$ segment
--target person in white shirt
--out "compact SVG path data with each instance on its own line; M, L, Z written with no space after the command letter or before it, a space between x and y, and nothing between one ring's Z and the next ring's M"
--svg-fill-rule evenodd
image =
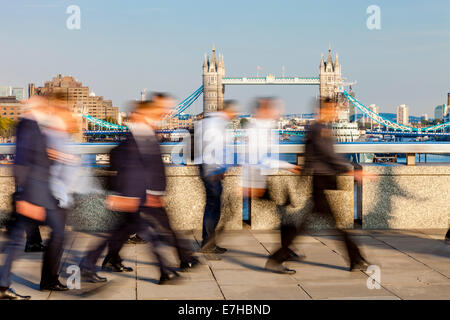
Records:
M202 237L203 239L201 252L207 254L207 258L217 260L221 259L215 254L220 254L226 252L226 248L217 247L215 230L220 219L222 186L222 182L224 174L228 167L234 164L234 153L226 147L232 142L233 135L227 134L227 127L229 123L237 114L237 104L233 101L225 101L223 109L221 111L210 113L195 126L195 153L196 157L195 162L200 165L200 175L205 187L206 195L206 203L204 211Z
M276 120L281 117L282 111L281 101L274 98L259 98L257 102L251 122L246 131L246 158L243 167L243 178L242 185L244 197L249 199L256 198L266 198L271 200L268 190L267 179L268 175L275 172L280 169L284 169L299 175L299 166L283 161L279 159L279 135L276 126ZM269 259L266 265L267 270L280 273L295 273L295 271L287 268L280 264L274 263L274 259ZM287 231L292 227L282 223L281 230L282 243ZM296 255L293 251L289 249L292 255Z

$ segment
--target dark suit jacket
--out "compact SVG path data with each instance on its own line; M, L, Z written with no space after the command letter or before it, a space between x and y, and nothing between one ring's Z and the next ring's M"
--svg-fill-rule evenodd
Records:
M146 194L162 195L165 193L166 183L165 168L163 162L159 144L155 136L143 139L140 137L135 137L130 133L120 145L111 151L110 158L110 170L117 172L110 181L110 186L111 190L125 197L139 197L142 205L146 200Z
M45 207L47 209L55 209L57 204L56 200L52 195L49 184L50 170L51 161L48 156L47 151L47 145L45 136L40 130L37 121L25 118L19 121L16 133L16 153L15 158L14 173L17 189L17 200L23 200L39 206Z
M334 175L346 172L351 169L351 164L334 152L334 142L330 132L324 124L317 122L315 122L310 128L306 136L305 147L305 171L320 175Z

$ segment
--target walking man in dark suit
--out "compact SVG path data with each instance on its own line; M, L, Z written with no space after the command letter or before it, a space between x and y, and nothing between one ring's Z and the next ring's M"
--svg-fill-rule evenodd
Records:
M14 175L18 189L16 197L16 204L17 218L10 230L9 238L4 250L6 257L3 265L0 269L0 299L27 299L31 297L20 295L10 288L12 264L21 245L24 231L34 227L37 223L44 223L51 227L52 231L47 247L44 253L40 286L40 290L64 291L68 288L59 281L59 270L63 249L65 221L64 211L58 206L58 202L50 190L50 169L52 162L58 160L49 148L43 128L57 120L62 120L56 116L58 111L54 106L58 104L63 104L63 98L56 94L52 94L45 98L33 97L29 102L29 107L24 114L18 125L16 135L16 159L14 167Z
M330 219L333 225L336 226L336 216L325 194L325 190L337 190L337 175L345 173L354 174L356 180L361 180L363 175L361 171L353 171L349 169L351 165L335 153L333 136L329 125L337 120L337 104L335 100L331 99L325 99L321 104L317 121L311 126L306 137L305 150L305 171L312 173L312 195L314 206L311 214L317 215L320 214ZM281 229L282 237L282 247L271 255L267 264L268 269L274 271L287 270L280 265L291 256L289 248L296 236L300 233L304 232L307 226L304 219L301 224L296 226L285 226L285 230ZM350 271L366 270L368 264L360 252L357 246L346 232L336 227L341 237L345 244L350 263Z
M170 242L177 248L179 255L181 268L189 268L198 263L189 250L181 246L179 241L172 230L164 207L162 197L165 193L166 185L165 170L159 144L154 131L171 108L166 98L161 99L157 98L153 101L138 102L128 124L130 131L125 141L112 151L110 158L112 170L116 172L116 176L112 179L111 188L114 194L107 196L107 207L111 210L123 213L123 220L115 232L111 233L109 237L86 255L80 264L84 280L92 282L102 282L107 280L95 273L95 264L104 249L108 246L108 252L102 265L102 269L118 272L134 270L123 265L119 253L131 234L137 233L145 240L151 243L160 269L160 285L179 278L178 274L173 268L169 267L164 255L161 250L163 244ZM169 232L169 238L165 238L162 232L164 230Z

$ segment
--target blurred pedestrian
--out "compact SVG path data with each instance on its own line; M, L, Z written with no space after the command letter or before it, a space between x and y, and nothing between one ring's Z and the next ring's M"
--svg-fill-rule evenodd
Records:
M336 215L325 194L325 190L337 190L337 174L350 174L354 175L356 180L361 180L363 176L362 171L353 171L351 164L346 161L335 153L334 148L334 142L330 124L337 121L338 117L338 109L337 102L333 99L328 98L321 101L317 119L308 130L305 145L305 172L312 174L312 196L314 205L311 213L313 216L322 215L330 220L344 242L350 262L350 271L366 270L368 264L355 243L345 231L337 227L336 222ZM278 265L287 260L290 255L288 248L298 234L304 232L307 227L306 219L302 219L304 220L294 228L287 229L282 247L271 256L269 261L271 265Z
M153 252L157 259L160 270L159 284L163 284L178 278L179 276L175 269L169 266L162 248L168 241L161 232L163 228L171 233L171 239L178 250L180 258L180 268L190 268L198 262L187 249L183 248L170 227L169 221L165 211L162 198L165 193L166 183L165 171L160 148L155 132L164 116L170 111L170 99L165 96L162 100L160 94L154 101L144 101L135 103L135 109L131 116L128 125L130 131L125 140L111 152L110 161L111 170L117 172L110 184L111 190L115 193L108 196L106 202L109 209L123 214L123 219L117 229L84 257L80 264L83 280L93 282L103 282L107 279L100 276L95 272L95 265L103 250L108 246L108 252L102 264L102 270L118 272L130 272L134 269L122 265L122 260L119 254L120 250L132 234L138 234L152 245Z
M64 135L70 133L73 129L73 123L70 118L66 103L66 98L62 93L54 92L49 94L45 98L33 97L30 101L30 106L19 123L17 130L16 153L16 162L14 168L14 174L18 190L16 197L16 204L17 218L11 228L8 241L5 246L6 257L3 265L0 270L0 299L29 299L31 296L22 296L16 293L10 286L11 269L18 248L21 244L23 232L38 222L48 225L52 230L44 253L40 285L40 290L65 291L69 289L59 281L59 270L63 251L65 222L66 218L63 201L56 191L55 186L55 178L51 170L59 165L76 162L76 157L61 150L64 140L52 139L50 131L59 131Z
M269 175L280 169L287 170L295 174L299 174L299 168L298 166L279 159L279 152L278 148L280 138L277 129L276 122L281 116L283 110L281 101L275 98L258 98L254 109L254 113L246 130L246 160L243 167L243 182L242 184L244 197L250 200L258 198L273 201L270 195L267 180ZM287 268L280 264L272 264L270 259L266 266L268 270L283 273L294 273L295 271ZM284 243L286 232L291 226L282 218L281 233L281 242ZM288 252L292 255L297 255L287 247Z
M217 260L221 258L216 255L225 253L227 249L220 247L216 244L216 228L219 222L221 214L221 206L222 184L226 170L231 165L227 159L227 127L232 119L237 115L237 102L229 100L224 102L223 110L215 112L211 112L206 115L195 128L196 141L195 145L197 158L195 161L200 164L199 169L201 178L205 188L206 196L206 201L203 218L201 252L206 254L206 258Z

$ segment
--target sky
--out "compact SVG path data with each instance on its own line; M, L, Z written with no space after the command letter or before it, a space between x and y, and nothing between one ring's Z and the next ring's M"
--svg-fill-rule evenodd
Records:
M0 85L26 87L31 82L39 86L58 74L73 76L97 94L105 97L125 111L128 101L139 98L141 90L169 92L181 101L201 85L203 55L210 52L214 43L217 52L224 55L227 76L255 76L260 65L259 75L273 74L280 76L284 65L285 76L317 76L321 52L326 55L330 44L333 54L338 52L343 74L347 82L357 82L353 87L358 99L366 105L377 104L382 112L395 112L396 105L407 104L412 115L427 114L432 117L435 106L445 103L450 89L450 1L380 0L317 1L289 0L270 1L262 0L192 1L102 0L65 1L57 0L0 0L0 37L2 45L0 52ZM278 96L284 99L287 113L311 112L313 99L318 95L318 86L227 86L225 94L226 99L237 99L245 112L255 96ZM80 30L67 29L66 22L70 15L66 11L69 5L78 5L81 11ZM370 30L365 23L371 15L365 11L372 4L380 7L380 30ZM202 111L201 97L191 108L190 114Z

